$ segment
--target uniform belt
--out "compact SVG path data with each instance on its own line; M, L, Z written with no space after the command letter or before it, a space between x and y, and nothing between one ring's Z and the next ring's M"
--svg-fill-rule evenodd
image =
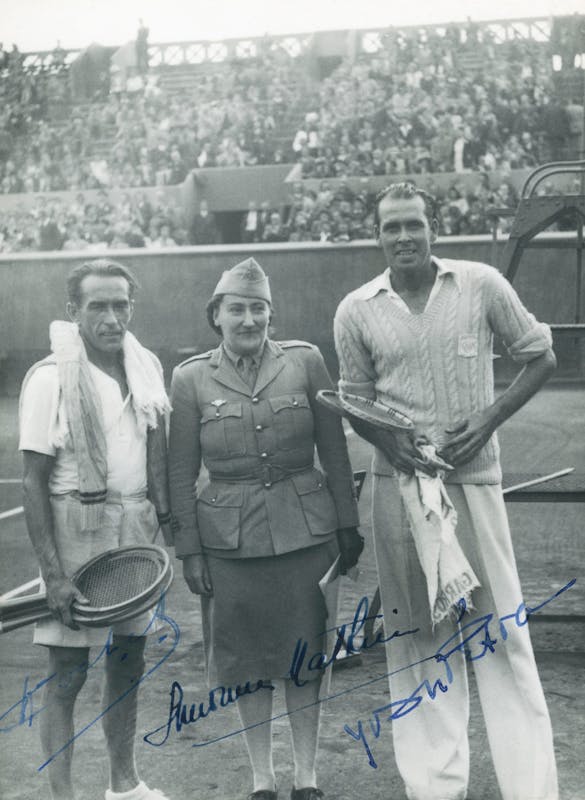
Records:
M209 473L209 479L212 482L219 482L239 484L262 484L267 487L275 483L286 479L296 475L312 471L314 468L314 464L310 464L296 469L287 469L273 465L269 465L263 466L257 473L236 476L232 475L228 475L224 476L217 473Z
M107 490L106 498L105 500L106 504L112 504L123 505L126 503L137 502L141 502L147 499L147 493L146 491L129 494L124 494L114 490ZM67 495L79 500L80 496L79 491L75 490L71 490L70 492L61 493L52 496L60 496Z

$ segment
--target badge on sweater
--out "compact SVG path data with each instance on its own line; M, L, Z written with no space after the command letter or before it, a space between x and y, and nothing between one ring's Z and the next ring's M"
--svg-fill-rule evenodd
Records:
M476 357L478 354L478 336L475 334L460 334L458 342L458 355L464 357Z

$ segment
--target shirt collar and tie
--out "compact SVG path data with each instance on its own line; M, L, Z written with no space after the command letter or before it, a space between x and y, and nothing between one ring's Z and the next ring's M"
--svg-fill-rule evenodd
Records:
M255 384L262 359L263 354L263 350L259 353L252 356L236 354L232 351L223 342L222 347L224 352L234 366L236 371L248 386L252 390Z

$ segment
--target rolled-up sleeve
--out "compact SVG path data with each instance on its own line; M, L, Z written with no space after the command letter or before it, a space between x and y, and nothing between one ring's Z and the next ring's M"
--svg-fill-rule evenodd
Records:
M179 367L174 370L171 385L171 402L172 408L169 435L169 474L171 507L176 557L182 558L188 555L201 554L202 550L196 515L196 484L201 464L200 435L200 414L197 400L195 383L191 371Z
M56 449L50 442L50 431L56 422L59 396L59 389L57 369L53 364L38 368L31 376L23 389L20 401L19 417L20 427L19 449L35 452L51 456L56 456Z
M547 324L537 321L534 315L528 311L507 279L494 270L491 275L490 286L490 298L488 308L488 317L491 328L495 335L503 341L510 356L516 362L525 363L547 352L552 350L552 336L550 328Z

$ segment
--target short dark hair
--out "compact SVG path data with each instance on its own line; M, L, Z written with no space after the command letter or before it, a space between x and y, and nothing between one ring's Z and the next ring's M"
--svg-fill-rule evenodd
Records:
M107 258L103 258L92 261L86 262L73 268L69 274L67 280L67 293L69 302L77 306L81 306L81 285L86 276L93 275L104 277L118 276L125 278L128 283L130 300L132 299L136 291L139 287L138 281L130 269L119 263Z
M216 294L209 300L206 306L206 314L208 322L211 327L218 336L222 334L221 328L214 323L214 316L218 309L225 294Z
M214 295L211 297L206 306L206 314L209 325L214 331L216 333L221 336L222 334L221 328L214 321L214 315L218 310L225 295L223 293ZM274 313L272 305L268 303L270 307L270 311L269 326L272 322Z
M437 201L435 197L423 189L410 182L398 182L390 185L378 193L375 199L374 216L374 232L377 237L379 234L379 226L380 222L379 207L382 200L386 198L395 199L412 199L418 196L423 200L425 213L430 224L437 218Z

